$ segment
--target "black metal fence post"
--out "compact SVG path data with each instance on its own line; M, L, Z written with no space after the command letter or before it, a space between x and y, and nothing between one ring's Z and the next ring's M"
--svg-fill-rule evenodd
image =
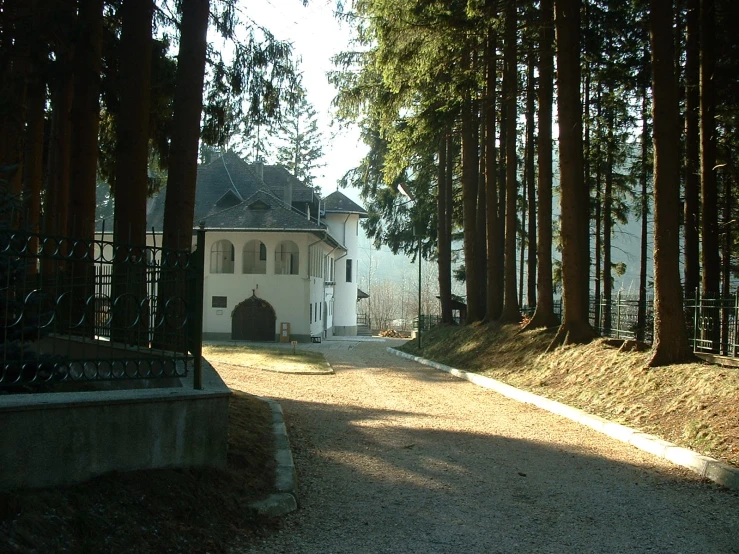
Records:
M696 287L694 298L694 308L693 312L694 316L693 327L693 351L696 352L697 351L698 341L699 325L698 324L699 320L700 292L700 287Z
M197 235L197 245L194 260L194 264L196 273L195 278L195 296L193 300L194 304L193 346L194 366L194 389L202 389L202 340L203 318L203 305L205 245L205 233L204 224L201 223Z

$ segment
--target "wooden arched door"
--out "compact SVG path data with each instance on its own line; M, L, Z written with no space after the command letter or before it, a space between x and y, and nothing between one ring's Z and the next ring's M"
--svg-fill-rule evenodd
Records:
M274 309L268 302L253 295L235 307L232 314L232 340L267 341L275 341L275 332L276 317Z

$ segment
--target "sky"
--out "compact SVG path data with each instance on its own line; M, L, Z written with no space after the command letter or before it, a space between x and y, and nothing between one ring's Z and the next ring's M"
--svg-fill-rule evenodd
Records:
M335 0L310 0L306 7L301 0L261 0L243 5L244 15L268 29L279 39L293 42L294 55L302 57L303 81L310 101L318 113L318 123L326 141L324 148L326 166L319 171L324 175L316 181L325 196L337 189L336 181L347 171L357 165L366 151L359 138L359 131L354 127L340 131L337 125L330 126L332 118L330 105L337 91L328 82L326 73L333 69L331 57L348 47L351 33L348 25L340 23L334 16ZM345 188L344 193L355 201L359 201L358 191Z

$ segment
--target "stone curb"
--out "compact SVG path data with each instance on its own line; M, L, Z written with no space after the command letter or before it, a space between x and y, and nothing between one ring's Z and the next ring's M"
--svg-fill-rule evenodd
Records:
M265 499L253 503L249 506L260 515L267 516L280 517L297 510L298 506L296 487L297 483L297 476L293 460L281 405L277 402L263 397L257 397L269 404L271 413L275 443L275 459L276 463L275 492Z
M693 471L701 476L730 489L739 490L739 470L712 458L663 440L656 436L638 431L628 427L585 412L581 410L514 387L497 380L477 374L454 368L388 347L387 352L438 369L482 387L493 390L507 397L523 403L531 404L584 425L613 438Z

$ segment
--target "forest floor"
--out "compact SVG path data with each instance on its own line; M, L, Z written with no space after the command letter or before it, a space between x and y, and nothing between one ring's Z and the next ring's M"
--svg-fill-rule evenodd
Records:
M645 368L650 352L620 351L618 341L600 339L586 345L564 347L549 353L545 352L554 335L554 330L538 330L521 333L518 325L478 324L464 327L439 327L423 335L423 350L419 353L415 342L408 342L402 350L463 370L474 372L628 426L739 467L739 369L699 362L656 368Z

